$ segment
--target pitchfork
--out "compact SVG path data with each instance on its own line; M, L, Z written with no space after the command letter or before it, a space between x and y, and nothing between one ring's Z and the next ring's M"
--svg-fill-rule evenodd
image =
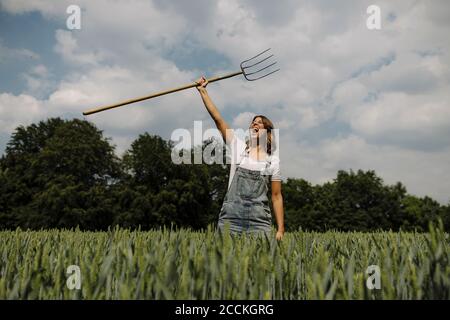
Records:
M275 55L269 53L270 48L249 59L245 60L240 63L240 71L217 77L207 79L209 83L233 77L238 75L243 74L246 80L253 81L263 78L278 71L279 69L274 70L269 69L278 62L269 60ZM180 87L160 92L150 95L107 106L96 108L83 112L83 115L88 115L114 108L133 103L149 99L171 93L199 86L196 82L194 84L190 84Z

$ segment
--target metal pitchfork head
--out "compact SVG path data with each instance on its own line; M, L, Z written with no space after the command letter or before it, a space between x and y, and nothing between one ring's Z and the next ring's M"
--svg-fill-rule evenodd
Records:
M278 63L271 58L275 56L268 51L272 50L270 48L265 50L253 57L249 59L245 60L241 62L240 67L244 76L246 80L250 81L254 81L263 78L280 70L279 68L275 70L271 67Z

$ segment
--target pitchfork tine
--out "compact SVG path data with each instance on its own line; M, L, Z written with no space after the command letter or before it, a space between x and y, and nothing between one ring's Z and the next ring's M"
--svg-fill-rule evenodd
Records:
M248 81L253 81L258 80L265 77L270 75L280 70L281 69L277 69L275 70L270 72L262 76L252 79L246 78Z
M252 75L257 73L270 67L273 65L274 65L278 62L273 62L273 63L263 68L253 72L247 73L245 74L248 75Z
M249 59L243 61L240 65L242 72L247 81L251 81L258 80L280 70L280 69L275 70L263 75L254 77L248 77L257 74L261 74L262 71L267 69L271 67L277 63L276 61L271 63L268 65L254 71L250 70L252 68L263 63L273 57L275 55L271 54L267 57L263 57L261 60L254 62L254 60L270 50L272 50L270 48L265 50L253 57ZM248 63L252 63L248 65L247 66Z
M264 59L253 64L252 65L243 67L244 69L249 68L250 68L261 63L270 58L274 56L272 53L271 55L265 58Z
M242 64L251 60L258 57L259 56L270 50L272 48L269 48L267 49L253 57L249 59L242 61Z

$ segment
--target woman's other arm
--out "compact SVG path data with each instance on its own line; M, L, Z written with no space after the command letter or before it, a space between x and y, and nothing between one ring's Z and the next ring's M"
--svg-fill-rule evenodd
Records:
M281 181L272 181L271 183L272 197L272 201L276 222L278 227L276 235L276 240L281 240L284 235L285 230L284 227L284 212L283 199L281 191Z

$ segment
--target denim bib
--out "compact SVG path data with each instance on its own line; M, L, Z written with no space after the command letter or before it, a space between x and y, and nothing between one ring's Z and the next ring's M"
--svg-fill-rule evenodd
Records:
M267 195L270 178L269 172L270 162L268 157L266 163L265 169L261 171L257 171L251 170L237 166L236 170L220 211L218 225L219 230L223 231L225 224L229 224L230 233L240 233L245 232L250 233L263 232L267 234L271 233L272 219L271 212Z

